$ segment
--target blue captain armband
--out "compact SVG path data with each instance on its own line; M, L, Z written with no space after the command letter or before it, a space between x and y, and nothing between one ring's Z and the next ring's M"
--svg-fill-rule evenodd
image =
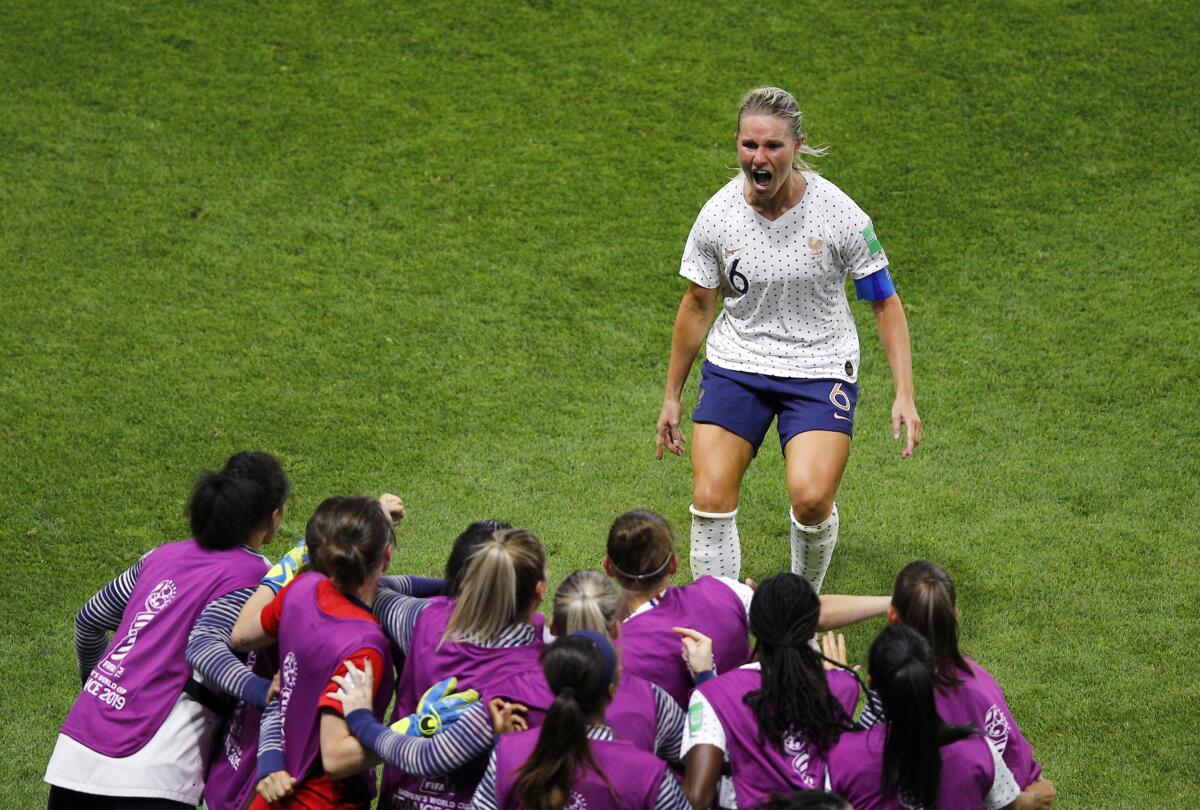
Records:
M879 301L884 300L894 295L896 291L889 272L889 268L887 266L863 278L853 280L858 300Z

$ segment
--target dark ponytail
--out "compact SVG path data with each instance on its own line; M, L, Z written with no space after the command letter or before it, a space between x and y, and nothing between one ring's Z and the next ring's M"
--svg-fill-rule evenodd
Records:
M870 647L868 665L872 684L881 699L887 718L883 756L882 790L885 796L896 797L907 803L924 807L937 807L942 762L940 748L974 734L971 728L946 724L936 710L930 645L918 632L904 624L894 624L885 628Z
M606 636L590 631L580 631L558 640L543 651L541 660L547 683L556 697L540 729L537 744L527 761L518 769L515 789L524 810L562 810L569 800L578 768L583 765L599 775L617 796L607 776L599 767L591 751L587 736L587 720L598 715L611 700L610 688L616 679L616 655Z
M793 573L782 573L762 581L754 593L749 614L750 631L757 637L755 652L762 669L762 687L743 697L757 719L761 741L768 741L781 751L788 734L798 735L821 751L827 750L850 725L850 718L829 689L821 655L810 645L820 617L820 601L812 586L803 578Z
M200 547L211 550L220 550L247 544L255 533L269 526L274 510L282 510L289 492L289 482L279 462L267 452L239 452L228 460L221 472L206 471L201 474L193 489L187 508L191 531Z
M326 575L338 590L347 594L355 591L367 580L383 558L386 549L394 540L391 524L377 500L366 496L330 497L318 506L308 524L306 530L313 570Z
M909 564L898 574L894 584L892 602L902 621L922 635L932 648L933 670L938 681L946 685L955 685L961 682L956 671L970 673L971 669L959 651L955 587L949 576L940 566L928 561L916 561Z

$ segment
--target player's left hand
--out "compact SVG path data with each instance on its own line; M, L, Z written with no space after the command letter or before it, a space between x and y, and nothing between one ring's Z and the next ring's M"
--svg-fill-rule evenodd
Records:
M892 410L892 424L894 440L899 440L902 425L907 427L907 442L901 453L901 458L907 458L911 456L915 448L921 441L923 437L923 424L918 414L914 400L910 398L898 398L894 402Z
M844 634L827 631L821 638L822 653L825 659L822 664L826 670L838 669L836 663L848 668L848 659ZM855 666L853 671L858 672L859 667Z
M400 497L391 493L384 493L379 499L380 504L392 525L396 526L406 515L404 503Z

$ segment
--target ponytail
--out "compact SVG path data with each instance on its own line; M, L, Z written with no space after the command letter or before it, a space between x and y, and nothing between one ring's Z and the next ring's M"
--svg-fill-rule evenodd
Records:
M366 496L329 497L318 506L308 524L306 534L313 570L326 575L337 589L345 594L351 594L363 585L382 562L386 548L394 542L392 527L377 500Z
M803 578L793 573L782 573L765 580L759 585L752 599L749 616L750 630L757 638L755 654L762 667L762 686L744 697L745 704L752 709L759 726L760 739L783 751L786 736L797 734L820 751L826 751L850 725L850 719L830 690L820 654L810 645L820 617L820 601L812 586Z
M444 591L445 595L457 598L460 594L467 561L481 545L487 541L499 530L512 528L511 524L504 521L490 519L471 523L454 541L445 566L444 576L445 582Z
M516 793L524 810L562 810L568 802L578 769L582 766L590 769L604 780L615 800L617 792L594 758L587 738L588 720L600 715L611 699L611 689L616 681L616 654L606 636L590 631L582 631L562 638L543 650L541 660L546 680L555 698L538 733L537 744L527 760L517 771Z
M571 573L558 587L553 602L553 623L555 632L566 636L579 630L589 630L611 636L620 602L619 596L611 581L602 572L592 569L581 569Z
M497 531L474 552L469 559L455 607L440 643L455 637L479 644L489 640L505 627L523 619L532 604L538 583L545 580L546 554L541 542L532 534L522 529L502 529Z
M956 671L971 673L970 667L959 650L955 587L949 576L940 566L928 561L914 561L901 570L894 583L892 602L902 621L922 635L931 647L935 677L940 684L955 685L961 682Z
M187 508L191 531L199 547L210 550L220 550L248 544L255 533L270 526L273 513L283 508L289 492L289 482L279 462L270 454L263 452L240 452L231 457L220 472L205 471L199 477L193 489Z
M903 623L885 627L869 650L869 670L872 683L882 701L887 718L883 756L882 790L885 796L898 798L903 802L924 807L937 807L942 763L940 748L975 733L966 726L950 726L943 721L936 708L930 646L920 634Z

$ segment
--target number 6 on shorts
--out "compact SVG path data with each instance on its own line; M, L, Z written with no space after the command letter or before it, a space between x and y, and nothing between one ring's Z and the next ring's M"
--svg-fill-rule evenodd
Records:
M842 383L833 384L829 394L829 399L834 406L843 411L850 411L851 407L851 403L848 394L842 388Z

